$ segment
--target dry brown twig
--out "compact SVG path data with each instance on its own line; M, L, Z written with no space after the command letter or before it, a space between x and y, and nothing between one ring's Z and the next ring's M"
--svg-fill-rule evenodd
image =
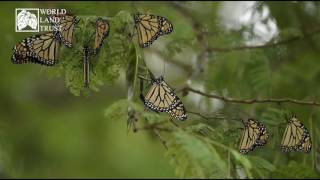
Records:
M185 87L182 91L192 92L209 98L212 98L221 100L225 102L234 103L247 104L266 103L289 103L303 105L320 106L320 102L314 101L305 101L287 98L281 98L277 99L273 98L265 99L238 99L227 97L212 94L208 94L203 92L189 87Z

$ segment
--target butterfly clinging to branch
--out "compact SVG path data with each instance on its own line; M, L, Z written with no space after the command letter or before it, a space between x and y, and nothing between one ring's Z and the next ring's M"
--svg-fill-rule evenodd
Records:
M53 27L53 31L47 33L34 35L25 39L15 46L13 49L12 63L17 64L30 63L34 63L49 66L55 65L58 61L58 54L60 47L60 42L63 42L67 47L71 47L72 45L74 29L78 21L77 21L75 16L64 15L60 16L51 16L48 18Z
M311 139L311 137L308 131L305 127L298 119L296 115L292 115L292 116L288 121L288 123L282 139L281 146L282 151L286 152L295 151L305 152L307 153L311 151L312 144Z
M56 33L48 32L50 33L39 34L29 37L25 39L16 45L13 49L12 63L16 64L29 63L35 63L48 66L52 66L58 62L58 54L60 46L60 42L58 37Z
M68 47L72 47L73 43L73 38L74 30L76 26L79 21L77 20L76 16L70 15L56 15L52 16L49 16L48 18L53 27L53 32L57 32L58 35L63 44Z
M86 41L84 46L82 50L83 60L83 75L84 87L88 88L89 87L90 77L90 62L89 60L91 55L96 55L100 52L99 51L103 44L104 39L108 36L110 29L110 27L108 21L101 18L98 18L95 23L95 32L94 45L93 49L88 47L89 42L91 39L90 37L87 43Z
M240 143L240 153L246 154L247 153L254 150L257 147L261 147L265 145L268 139L269 135L267 134L267 130L263 124L254 119L248 119L246 122L242 120L243 123L245 127L244 131L243 131Z
M163 35L171 33L173 30L173 26L170 21L163 17L149 14L144 14L136 13L138 14L134 14L134 17L135 27L137 31L138 35L138 39L140 47L143 48L150 46L157 38Z
M109 35L110 27L110 26L107 20L101 19L103 18L98 18L96 22L96 32L95 37L94 50L94 54L98 54L99 51L103 44L104 39Z
M162 76L158 78L150 80L152 81L151 89L150 87L145 97L143 94L143 80L140 81L140 90L141 92L140 97L146 107L156 112L166 112L170 114L173 118L181 120L185 120L187 117L186 111L183 104L179 98L174 92L174 91L164 80Z

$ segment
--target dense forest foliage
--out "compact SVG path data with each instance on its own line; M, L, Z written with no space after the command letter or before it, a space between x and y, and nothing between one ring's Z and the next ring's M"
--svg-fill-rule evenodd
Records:
M320 150L318 137L320 133L320 63L319 59L320 39L320 3L310 1L298 2L107 2L2 2L0 7L2 40L0 51L1 86L0 91L0 169L1 177L18 178L59 178L63 177L76 178L259 178L320 178ZM15 8L63 8L71 12L81 20L75 29L73 49L61 46L58 64L52 67L41 66L36 64L15 65L11 63L12 48L23 39L36 33L17 33L14 29L15 24L14 17ZM167 83L171 85L184 104L189 118L184 121L174 120L164 113L156 113L146 109L140 99L139 75L146 77L148 71L156 77L163 75ZM132 14L137 12L158 15L167 18L173 24L173 32L158 38L150 47L144 48L139 47ZM294 113L309 131L312 143L312 149L310 153L296 152L281 152L280 144L287 122L285 115ZM110 32L97 56L90 58L90 88L83 88L82 48L90 39L95 30L93 25L97 17L103 17L109 20ZM241 119L254 118L264 124L270 136L266 145L244 155L239 152L239 144L243 127Z

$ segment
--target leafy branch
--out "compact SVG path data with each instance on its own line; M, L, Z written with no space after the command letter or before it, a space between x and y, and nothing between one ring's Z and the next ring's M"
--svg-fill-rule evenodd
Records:
M194 71L188 75L189 77L193 76L197 76L199 73L203 72L203 70L208 59L208 48L209 48L208 44L208 40L206 37L207 34L204 29L203 26L196 18L188 9L180 5L180 3L176 2L171 2L170 4L174 9L187 18L188 18L192 25L192 27L194 30L196 34L196 38L199 44L199 47L201 47L201 50L197 56L197 58L199 61L199 63L197 65L196 71Z
M210 116L203 114L199 112L189 111L187 111L188 113L193 114L202 118L206 120L210 120L213 119L218 120L222 120L227 119L227 117L222 115L219 116L219 115Z
M172 129L166 128L159 126L165 123L167 123L166 121L162 121L162 122L155 123L146 125L142 127L136 127L134 130L134 132L137 132L143 130L157 130L161 131L170 132L172 131Z
M292 43L300 40L307 39L319 33L320 33L320 27L317 27L312 30L305 30L302 35L296 35L291 37L287 39L281 40L277 42L272 42L262 45L247 46L245 45L241 46L229 47L211 47L207 45L207 48L203 51L206 52L229 52L233 51L250 50L259 49L270 48L279 46ZM201 27L204 25L199 23L199 22L187 8L183 7L180 3L176 2L170 2L171 6L176 10L189 19L191 23L193 28L197 34L197 38L203 45L203 40L205 39L205 35L207 35L207 33L202 31Z

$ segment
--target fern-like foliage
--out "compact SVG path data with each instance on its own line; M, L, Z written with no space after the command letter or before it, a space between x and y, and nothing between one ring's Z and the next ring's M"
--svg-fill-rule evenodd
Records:
M271 92L271 72L270 68L269 61L265 55L259 51L258 51L251 54L250 60L246 61L248 62L246 68L246 77L249 82L251 86L256 92L255 94L259 96L270 96Z
M122 11L113 17L101 17L108 20L110 25L110 32L108 37L106 38L98 55L89 57L90 65L90 89L96 91L107 82L111 83L119 77L121 71L123 71L127 66L129 62L130 56L135 56L135 54L130 53L130 46L132 46L132 38L129 37L134 33L132 32L133 26L133 20L130 14L126 11ZM83 87L82 47L87 44L91 49L94 41L95 29L95 22L99 16L78 16L80 20L75 30L74 39L74 46L70 49L63 47L59 57L59 63L54 68L50 68L48 71L51 77L64 76L66 85L74 95L79 96L83 92L89 91Z
M271 177L274 178L294 178L299 177L307 179L319 178L319 174L318 174L312 170L313 169L309 166L304 166L300 164L302 163L298 163L295 161L291 161L287 164L289 165L280 165L274 172Z
M184 178L227 178L227 165L215 148L207 142L206 142L195 136L190 135L190 134L180 130L173 133L173 138L169 144L169 151L167 152L167 156L172 156L171 162L176 168L176 173L179 177ZM201 148L201 153L198 152Z

